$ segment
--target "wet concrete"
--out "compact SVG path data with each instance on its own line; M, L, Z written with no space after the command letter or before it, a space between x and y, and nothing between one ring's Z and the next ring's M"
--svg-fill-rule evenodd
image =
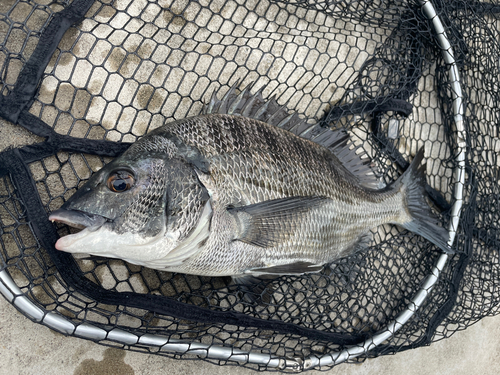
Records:
M160 356L121 350L99 345L89 341L73 337L67 337L55 332L44 326L34 323L19 313L12 305L0 297L0 375L22 374L27 375L63 374L84 375L142 375L165 374L173 375L192 374L248 375L257 373L252 370L237 366L218 366L201 361L177 360ZM311 371L306 374L351 375L448 375L495 375L499 374L500 334L500 316L490 318L486 318L464 331L458 332L450 338L435 343L430 346L388 356L367 360L361 364L341 364L325 372Z

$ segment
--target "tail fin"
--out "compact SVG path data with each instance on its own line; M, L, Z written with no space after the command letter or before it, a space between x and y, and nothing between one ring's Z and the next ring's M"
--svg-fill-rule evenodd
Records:
M425 173L425 164L421 164L424 154L424 149L421 147L410 166L400 178L394 184L394 189L401 189L406 196L406 207L413 220L404 224L400 224L402 227L420 235L430 241L441 249L446 253L453 253L453 251L447 242L449 237L448 231L444 228L437 225L438 219L432 212L425 198L426 197L425 186L426 182Z

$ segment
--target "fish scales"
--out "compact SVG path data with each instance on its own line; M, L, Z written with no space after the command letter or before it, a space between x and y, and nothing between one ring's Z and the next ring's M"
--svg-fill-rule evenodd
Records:
M394 183L382 189L374 189L374 179L369 180L370 170L350 146L346 133L314 128L294 116L290 116L273 101L266 103L259 94L251 95L246 89L237 97L232 88L222 101L212 98L206 114L172 122L154 130L131 146L125 153L98 172L50 218L73 226L86 227L82 232L61 238L56 245L58 249L75 253L86 252L118 258L157 269L209 276L232 276L239 281L244 275L257 276L317 272L326 264L368 246L370 230L386 223L396 224L422 235L444 251L451 251L446 242L447 231L436 224L437 220L425 201L423 166L423 150L419 151L409 169ZM321 132L324 145L313 141L315 129ZM225 113L229 107L234 114Z
M228 227L224 213L228 205L243 206L280 198L315 195L331 198L332 202L311 210L308 215L298 218L281 231L279 246L267 248L263 254L246 244L240 243L221 255L220 244L230 240L215 236L207 242L205 249L176 270L183 272L193 272L209 275L243 272L247 260L239 255L246 252L254 253L253 264L259 268L286 262L299 262L324 263L333 257L331 249L336 249L341 254L355 243L361 233L388 221L398 221L402 206L401 196L393 193L372 192L355 184L348 178L343 178L342 173L331 160L335 158L327 150L311 141L299 138L280 129L251 119L227 115L211 115L190 120L183 120L171 123L155 135L175 133L188 145L196 147L209 137L214 137L213 147L199 148L210 163L210 181L204 180L206 186L217 195L218 204L213 211L222 210L221 216L214 215L213 222L215 226Z

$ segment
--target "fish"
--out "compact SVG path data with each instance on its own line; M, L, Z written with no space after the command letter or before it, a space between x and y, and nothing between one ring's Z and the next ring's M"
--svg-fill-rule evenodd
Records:
M50 214L49 220L82 229L79 233L62 236L54 245L58 250L121 259L131 263L159 270L205 276L231 276L236 283L253 284L260 279L322 271L324 265L370 247L372 229L384 224L394 224L421 236L446 253L452 253L448 240L448 231L442 226L426 200L424 150L419 150L408 168L397 180L386 186L381 185L367 158L354 146L347 131L309 123L276 102L275 98L264 99L260 90L252 94L252 86L238 91L235 84L221 100L214 94L200 115L166 123L140 138L123 153L94 174L57 210Z

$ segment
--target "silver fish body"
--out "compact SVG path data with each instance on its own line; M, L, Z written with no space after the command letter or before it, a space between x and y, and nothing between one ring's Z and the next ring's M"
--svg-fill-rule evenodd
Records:
M121 156L96 173L62 208L51 215L49 219L86 227L82 232L61 238L56 245L58 249L75 253L86 253L117 258L156 269L208 276L251 276L294 274L318 271L326 264L367 246L370 230L386 223L396 224L420 234L445 251L450 251L446 241L447 231L434 223L436 219L425 202L423 169L420 165L424 152L418 153L409 169L398 181L382 189L376 189L361 175L368 170L356 154L348 150L344 135L333 132L330 138L341 145L336 152L320 144L294 134L294 129L308 127L296 118L289 116L272 101L267 103L244 90L239 96L228 96L222 101L212 100L206 114L169 123L151 132L136 142Z

